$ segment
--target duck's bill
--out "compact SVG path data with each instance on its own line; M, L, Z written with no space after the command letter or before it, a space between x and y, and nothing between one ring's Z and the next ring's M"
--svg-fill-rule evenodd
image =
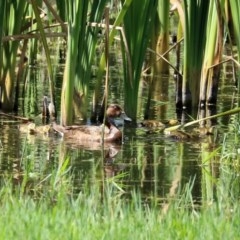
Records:
M128 117L125 113L126 112L122 112L120 116L120 119L121 117L124 121L128 121L131 122L132 120L132 119Z

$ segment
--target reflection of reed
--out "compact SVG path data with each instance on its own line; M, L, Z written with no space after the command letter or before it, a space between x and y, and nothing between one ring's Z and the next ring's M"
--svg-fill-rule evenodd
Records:
M122 171L123 171L125 167L118 164L116 164L112 161L110 162L109 160L106 164L105 162L104 168L105 176L106 179L115 177L116 176Z
M219 167L220 167L219 160L219 152L220 148L217 146L215 141L217 138L216 133L212 134L214 135L208 136L208 137L206 142L201 143L201 159L202 173L201 178L202 176L201 182L202 182L201 186L202 186L201 192L202 194L201 198L203 203L211 204L216 196L216 185L220 170Z
M111 178L117 175L123 168L118 165L114 163L114 159L117 155L120 149L121 148L110 147L106 152L104 159L104 168L105 178Z
M162 209L163 214L166 214L168 211L171 201L171 199L173 199L176 195L177 189L179 186L180 180L181 182L182 174L182 165L180 165L182 164L178 165L176 170L175 173L175 177L172 181L171 187L170 187L168 196L169 200L170 201L167 201L163 204Z
M216 107L212 107L212 108L207 107L206 109L200 109L198 114L199 114L198 118L201 119L215 115L217 112L217 111ZM202 121L199 123L201 127L202 126L210 126L208 127L215 125L217 123L217 119L209 119Z
M169 106L167 103L168 102L169 80L167 76L162 76L162 75L158 77L154 76L148 76L144 77L144 80L148 83L149 87L148 92L148 96L144 115L144 119L166 119L167 110ZM154 104L154 109L151 105L151 103L155 103L154 102L159 104Z
M146 172L147 166L147 158L145 155L145 158L144 156L142 160L141 173L140 186L143 187L144 186L144 182L146 179L145 170Z
M15 183L15 181L19 181L22 176L21 163L21 159L19 155L18 151L21 146L20 138L16 138L16 136L14 133L15 129L14 129L8 124L4 124L4 120L1 125L0 134L1 137L0 142L1 153L0 172L5 173L0 175L2 176L6 174L13 177L12 178L12 179ZM7 152L8 156L6 157L5 153L6 154ZM5 121L9 123L9 120Z

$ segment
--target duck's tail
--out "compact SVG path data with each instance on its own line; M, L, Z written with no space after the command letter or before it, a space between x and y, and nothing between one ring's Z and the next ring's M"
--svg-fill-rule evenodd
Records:
M59 125L55 122L53 122L52 125L53 130L57 132L58 133L63 137L65 132L66 132L66 129L61 125Z

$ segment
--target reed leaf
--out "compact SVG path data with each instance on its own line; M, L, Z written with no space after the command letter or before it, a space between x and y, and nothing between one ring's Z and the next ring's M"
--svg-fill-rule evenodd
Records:
M65 1L66 13L66 17L68 25L67 53L62 92L61 112L62 114L61 121L63 125L71 124L73 120L73 101L75 101L77 106L76 110L81 109L84 118L85 117L86 107L88 103L86 100L88 96L89 83L91 78L91 72L93 57L95 53L97 40L98 29L87 25L87 21L94 22L100 22L103 16L103 14L107 1L95 1L91 2L87 1L75 1Z
M170 132L178 129L183 128L194 125L195 124L200 123L200 122L212 119L224 116L229 115L235 114L240 112L240 108L235 108L230 110L229 110L221 113L210 116L203 118L192 121L185 124L182 124L166 128L164 131L165 134L169 134Z
M238 0L229 0L231 10L232 20L234 31L234 39L236 43L237 47L238 57L238 63L240 60L240 37L239 39L240 33L240 28L239 30L240 22L240 4ZM240 90L240 84L238 80L238 90ZM240 71L238 71L238 75L240 75Z
M62 31L67 33L67 28L65 24L64 23L64 22L61 17L60 17L52 6L50 2L48 1L50 0L43 0L43 1L56 20L57 21L58 21L61 26L62 30ZM60 12L62 15L64 14Z
M89 85L91 80L92 66L93 60L96 54L97 41L98 41L99 28L97 27L87 26L86 28L82 26L81 30L80 35L82 39L79 41L78 50L79 51L78 56L78 62L79 66L76 70L76 89L79 96L81 96L81 111L83 114L83 118L86 113L86 109L88 106L88 101ZM108 0L102 1L94 1L89 7L89 18L85 20L92 23L100 23L104 15L106 5L107 5Z
M124 17L130 6L132 2L132 0L125 0L123 4L122 5L120 12L118 13L115 21L114 22L112 30L110 30L109 37L109 46L111 46L117 33L117 32L116 28L120 26L122 24ZM101 87L103 76L105 70L106 64L105 54L103 53L101 56L98 69L97 76L97 81L95 85L95 89L93 98L94 106L93 105L94 109L96 105L100 98L100 94L101 94L99 90ZM121 35L120 35L123 39L125 37Z
M61 103L61 123L64 125L70 125L73 120L73 102L74 86L76 74L76 70L78 54L78 50L79 40L81 28L85 28L86 24L87 11L88 7L88 3L85 1L81 2L80 0L75 0L77 1L72 0L68 1L64 1L66 10L68 26L67 52L67 54L62 88Z
M235 39L237 45L238 51L238 61L240 61L240 37L239 39L240 33L240 27L239 29L240 23L240 2L237 0L229 0L230 5L231 9L232 20L234 29Z
M55 107L56 106L55 102L55 98L54 93L55 92L54 87L53 71L52 66L50 55L49 47L48 46L47 39L45 34L44 29L38 8L38 4L37 4L36 0L31 0L32 5L33 9L36 19L38 27L38 29L40 33L41 39L45 53L47 65L49 80L49 85L51 100Z
M157 8L158 16L160 24L160 31L157 42L156 47L156 52L160 54L164 54L169 48L169 1L162 0L158 0L158 6ZM158 62L156 64L156 69L157 73L163 73L168 74L169 72L169 65L166 61L161 58L160 58ZM165 56L165 57L168 61L169 58L168 52Z
M171 9L169 10L174 11L176 10L174 9L177 9L180 21L181 27L183 30L184 28L184 18L185 18L184 14L183 7L180 0L170 0L171 4L173 5Z
M206 36L207 17L209 5L209 1L184 0L184 10L185 14L184 29L184 50L183 57L184 61L183 66L183 73L182 96L182 102L184 107L194 106L198 106L199 97L200 79L202 66L203 56L205 48Z
M137 113L138 99L139 86L142 68L143 63L145 56L146 51L150 36L150 33L152 30L156 14L157 5L157 1L149 1L143 0L140 5L138 0L133 0L124 18L124 30L129 50L131 60L131 64L129 65L126 57L124 48L123 47L124 78L124 82L125 94L124 98L125 102L125 109L132 119L136 120ZM128 80L132 78L132 81ZM129 79L129 75L131 76Z
M14 90L16 82L15 70L17 59L17 53L19 45L19 41L7 41L2 44L2 71L0 83L1 85L1 107L6 111L12 111L14 106ZM19 0L13 1L7 0L5 3L5 10L2 10L4 14L3 28L3 33L1 34L8 35L12 35L21 33L21 28L25 22L25 17L27 4L27 0Z
M216 104L218 87L218 84L220 76L220 72L221 66L218 64L221 62L223 47L223 26L222 22L224 5L225 1L211 1L209 8L208 20L207 29L207 36L204 56L202 70L200 88L200 105L205 107L205 104ZM212 68L210 67L216 63L216 67Z
M56 6L58 14L62 21L65 22L67 21L67 14L65 4L67 2L60 0L56 0Z
M1 69L2 63L2 40L4 29L4 21L5 11L5 7L6 1L1 1L0 4L0 44L1 42L0 47L0 80L1 82L1 77L2 67Z
M30 66L32 66L36 63L37 57L38 43L38 39L36 38L30 38L28 41L28 62ZM30 19L34 19L34 14L35 16L32 5L30 4L28 8L28 13L27 13L30 18ZM31 26L29 30L35 32L37 31L37 24L31 24ZM22 36L24 36L23 34Z

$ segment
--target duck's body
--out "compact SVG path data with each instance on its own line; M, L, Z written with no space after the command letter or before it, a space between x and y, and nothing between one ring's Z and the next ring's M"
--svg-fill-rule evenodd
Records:
M72 141L76 140L82 142L114 142L121 141L122 139L122 134L120 130L114 124L112 119L117 117L121 117L124 113L120 106L119 106L115 104L111 104L107 109L106 114L106 120L104 125L98 126L81 125L79 126L75 125L71 126L67 126L65 127L60 125L54 124L53 126L54 130L61 134L64 138L64 139ZM126 119L126 115L124 115L125 120Z
M51 125L36 126L36 124L31 122L27 124L22 124L18 126L19 131L25 133L29 133L27 134L33 135L40 134L49 135L51 131Z
M83 142L87 141L92 142L90 141L97 142L102 142L103 138L105 142L111 142L120 141L122 138L122 134L121 132L116 126L112 125L109 127L103 125L99 126L91 126L87 125L77 126L72 126L62 127L64 126L54 124L53 126L54 130L61 134L64 138L65 139L73 141L74 140L83 141Z

